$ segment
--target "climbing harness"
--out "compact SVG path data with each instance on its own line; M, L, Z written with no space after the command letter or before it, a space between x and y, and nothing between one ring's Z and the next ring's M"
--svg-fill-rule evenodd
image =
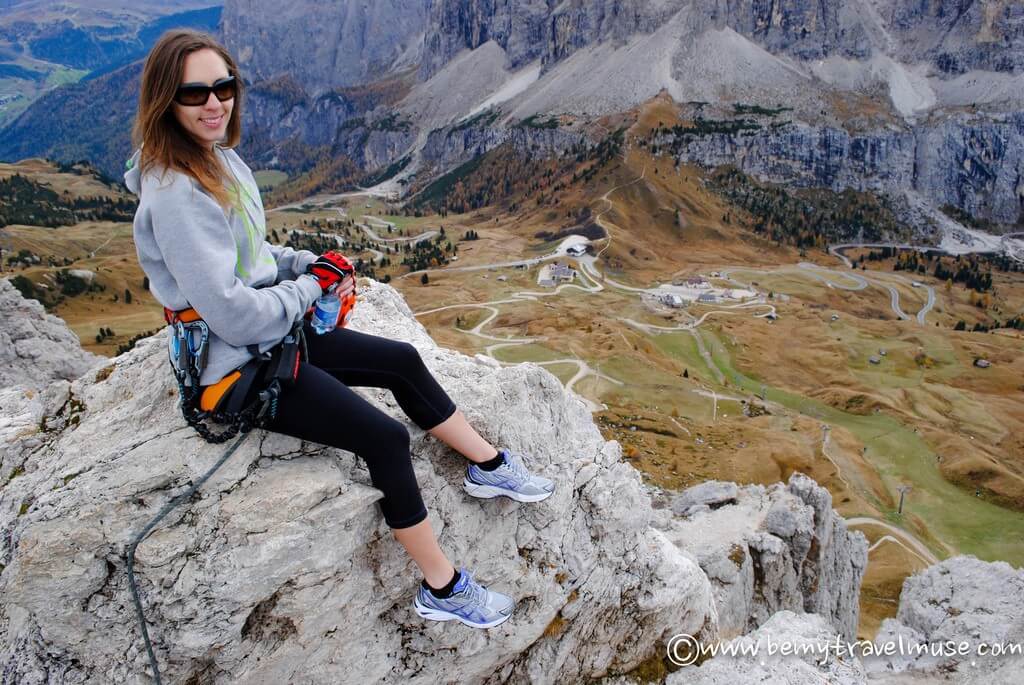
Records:
M247 346L254 359L225 376L221 381L209 386L200 386L200 380L208 355L209 327L193 308L180 311L165 310L165 318L171 327L171 337L169 341L169 360L179 388L180 404L184 419L208 442L221 443L273 419L276 414L278 399L282 385L294 382L300 362L307 354L302 322L298 322L273 350L261 353L256 345ZM224 431L215 434L205 422L208 418L213 423L228 425ZM255 399L250 399L258 386Z
M293 383L297 376L300 362L308 357L302 322L298 322L281 342L271 350L261 353L255 344L248 347L254 358L215 384L205 387L200 385L200 378L207 361L209 334L209 327L193 308L175 311L164 308L165 318L170 327L169 359L179 387L180 403L184 418L208 443L220 444L238 435L237 439L211 468L185 492L171 499L132 541L126 552L127 577L141 631L156 684L161 685L159 668L149 635L134 573L136 548L164 517L182 503L190 499L239 447L254 427L261 427L276 416L278 399L282 385ZM228 424L228 429L214 433L205 423L207 419L219 424ZM248 400L255 391L255 400Z

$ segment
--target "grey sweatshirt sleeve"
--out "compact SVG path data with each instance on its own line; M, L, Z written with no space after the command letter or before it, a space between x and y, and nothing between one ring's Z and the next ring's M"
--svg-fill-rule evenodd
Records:
M322 293L316 278L306 274L260 290L247 286L235 274L236 248L227 217L213 198L195 187L192 179L176 174L171 183L147 190L142 196L149 209L154 235L167 267L185 298L199 313L213 332L229 344L239 346L281 340Z
M295 250L290 247L277 246L267 241L267 245L277 264L278 272L277 282L288 280L293 280L305 272L307 266L318 258L313 252L306 250Z

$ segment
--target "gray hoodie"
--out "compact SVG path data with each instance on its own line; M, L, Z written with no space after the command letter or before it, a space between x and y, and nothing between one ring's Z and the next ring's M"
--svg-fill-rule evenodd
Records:
M247 347L254 344L263 352L275 346L322 293L316 279L303 271L317 257L312 252L276 246L267 242L264 212L255 180L249 168L232 149L216 147L216 153L228 172L227 187L232 197L232 208L226 211L192 178L180 172L151 169L143 176L139 169L140 150L126 164L125 183L140 199L134 222L134 239L140 265L149 278L151 294L165 307L176 310L194 307L210 328L208 363L199 381L203 385L213 384L254 356Z

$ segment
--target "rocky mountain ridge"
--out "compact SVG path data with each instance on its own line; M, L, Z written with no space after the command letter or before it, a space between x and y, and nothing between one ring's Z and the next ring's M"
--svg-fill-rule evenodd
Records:
M655 510L637 472L622 460L619 444L603 440L583 404L546 371L529 364L506 368L436 347L394 288L373 282L363 289L353 328L411 342L470 419L490 439L528 455L534 468L558 480L559 490L542 506L470 499L455 486L464 467L460 458L408 422L417 475L443 547L480 577L518 598L516 619L491 632L474 632L457 625L425 623L410 610L417 575L372 504L380 497L355 455L260 431L248 440L194 500L139 546L137 573L165 677L206 682L284 682L304 673L318 683L345 678L431 682L443 677L469 682L574 680L630 671L674 632L687 632L708 641L746 629L778 609L819 608L839 633L856 623L857 588L867 553L862 535L846 531L823 490L803 476L769 489L744 488L678 520L669 506ZM123 549L141 524L215 460L221 451L202 442L180 420L161 333L72 382L56 381L41 395L17 385L0 393L5 422L0 513L0 667L5 679L23 683L120 682L141 676L147 666L125 581ZM733 543L750 546L741 560L728 548L699 550L671 541L717 525L726 516L736 524ZM360 389L362 396L394 415L398 408L387 391ZM722 567L735 567L734 581L722 582ZM457 667L435 654L458 654ZM766 511L771 526L747 512Z
M911 2L907 0L844 0L835 3L696 0L565 2L466 0L392 0L382 3L345 2L328 5L298 1L283 8L242 0L227 0L223 11L222 36L252 83L246 119L250 163L300 172L325 156L346 157L375 182L388 175L438 175L507 140L506 130L534 117L561 114L583 127L604 115L626 111L664 91L677 102L788 108L789 129L748 136L743 131L706 136L691 142L679 157L706 165L733 162L771 182L862 188L895 196L910 192L936 209L948 204L978 219L1010 227L1020 223L1023 195L1019 113L1024 107L1024 8L1008 0ZM0 154L14 156L80 154L90 143L58 143L48 119L61 110L60 96L48 97L7 128ZM73 139L107 137L117 153L89 152L113 175L127 141L104 128ZM455 133L481 141L456 151L430 142ZM559 154L543 135L530 145L538 154ZM278 87L289 78L299 89ZM110 87L121 88L123 79L111 78Z

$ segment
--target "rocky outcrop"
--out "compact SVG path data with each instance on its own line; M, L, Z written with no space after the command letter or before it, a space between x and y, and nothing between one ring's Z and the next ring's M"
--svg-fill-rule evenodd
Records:
M752 682L801 684L838 683L845 685L907 685L929 683L955 683L959 685L1018 685L1024 676L1024 570L1012 568L1004 562L989 563L963 555L932 566L904 581L897 618L885 620L874 642L854 642L837 633L827 620L813 614L776 613L755 631L729 641L701 645L681 635L673 641L672 657L688 665L667 677L667 684L698 683L721 685Z
M859 614L859 588L867 563L867 541L861 533L848 530L843 519L833 512L830 493L802 474L794 474L787 485L737 487L731 483L708 482L685 491L673 500L670 507L676 514L665 526L666 536L681 548L694 556L710 579L718 610L720 633L724 636L736 636L757 628L777 612L785 610L818 614L826 618L837 633L850 640L855 637Z
M866 681L864 667L857 658L838 658L834 651L830 651L838 636L830 623L822 617L812 614L797 614L790 611L782 611L775 614L758 629L718 646L718 655L699 666L689 666L669 675L665 685L734 685L738 683L785 683L789 685L816 685L822 683L833 685L863 685ZM789 653L781 654L777 651L784 645L788 645Z
M8 279L0 279L0 386L22 385L39 390L58 379L73 380L103 359L82 349L78 338L60 318L47 313L38 301L24 298Z
M580 679L636 666L671 629L715 636L715 611L707 578L695 562L649 525L653 511L635 470L622 461L618 444L604 441L584 406L544 370L528 364L505 369L436 347L392 287L373 283L365 288L352 327L410 341L469 418L490 440L526 454L533 467L558 481L558 492L541 506L469 499L458 486L465 462L410 423L415 469L443 547L460 563L519 600L515 619L493 632L475 632L458 625L425 623L410 608L418 577L411 562L389 533L374 503L380 495L353 454L262 432L249 438L191 505L176 513L138 549L138 574L161 664L170 682L289 682L300 675L314 682L400 680L412 682ZM118 358L110 375L90 375L64 387L65 403L25 399L18 412L28 417L4 448L27 455L18 475L0 489L0 667L6 682L124 682L144 672L147 664L131 608L122 555L133 533L170 498L184 489L220 454L182 424L166 364L163 332ZM388 392L359 390L373 404L404 419Z
M1020 181L1024 168L1024 114L988 117L963 115L926 121L913 127L851 133L843 129L792 122L780 126L765 120L757 130L734 133L659 135L657 145L678 146L677 160L709 168L730 164L765 181L797 187L822 187L837 191L848 189L898 194L911 189L937 206L953 205L973 216L1004 224L1015 224L1021 219L1024 202L1024 186Z
M860 575L846 574L851 587L840 592L838 567L856 566L859 550L834 519L827 496L803 477L769 489L738 488L734 501L703 497L702 504L723 506L678 522L669 509L656 510L636 471L622 460L618 443L604 441L584 406L549 373L529 363L508 367L438 348L393 288L372 281L364 287L352 328L411 342L469 419L490 440L526 455L533 468L557 480L557 493L542 504L472 500L457 486L465 461L407 421L418 480L442 546L454 559L519 601L514 619L490 632L425 622L410 607L419 576L373 506L380 495L356 455L260 431L249 438L189 505L177 511L139 547L137 568L144 603L164 675L172 682L407 681L417 682L572 681L626 672L654 654L672 633L685 632L708 644L718 639L720 612L731 628L761 623L769 600L750 598L758 619L736 616L740 593L705 572L731 563L770 580L751 581L759 593L785 583L785 601L831 613L843 602L828 598L857 596ZM0 669L6 683L123 682L142 677L147 666L126 582L123 554L133 535L148 518L208 468L222 451L201 441L179 418L161 332L115 360L110 368L33 393L18 387L1 392L3 453L17 455L19 468L0 485ZM729 511L746 559L736 559L733 548L672 540ZM389 392L357 388L369 402L405 421Z
M970 556L959 556L944 561L906 579L903 586L897 617L884 621L874 642L880 650L886 643L905 645L897 654L872 657L864 661L870 673L881 680L895 674L920 675L949 678L956 682L1011 683L1024 679L1024 570L1013 568L1005 562L985 562ZM966 645L966 652L960 652L961 643ZM996 654L992 650L1008 650Z

